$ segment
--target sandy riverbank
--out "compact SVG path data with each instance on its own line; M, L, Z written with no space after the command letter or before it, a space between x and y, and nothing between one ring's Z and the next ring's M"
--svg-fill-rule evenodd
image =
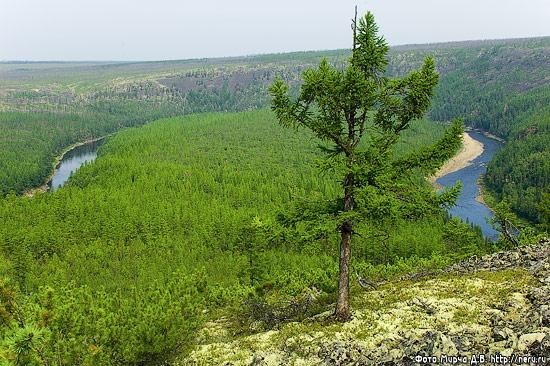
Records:
M429 179L432 184L436 185L436 179L469 166L477 157L483 153L484 148L482 143L474 139L468 134L465 132L463 135L463 145L461 150L452 158L447 161L438 171L434 176Z

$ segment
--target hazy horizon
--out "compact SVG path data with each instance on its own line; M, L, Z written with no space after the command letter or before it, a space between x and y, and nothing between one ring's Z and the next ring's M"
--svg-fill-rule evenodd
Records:
M334 49L317 49L299 50L276 52L270 52L251 54L224 56L201 57L197 57L173 59L158 59L142 60L138 59L118 60L101 59L77 60L70 60L52 59L44 60L8 59L4 60L0 59L0 63L133 63L156 62L182 61L208 59L224 59L262 56L292 53L311 52L326 52L344 50L347 48L338 48ZM550 38L550 36L533 36L531 37L499 38L481 39L470 39L454 41L431 42L421 43L411 43L390 45L390 48L404 47L409 46L420 46L438 44L470 42L484 42L513 40Z
M387 1L381 0L332 2L327 0L294 2L288 0L261 3L250 0L237 0L228 4L224 3L163 0L151 3L140 0L103 0L76 2L68 0L52 0L47 3L37 0L0 0L0 61L121 62L161 61L245 56L293 52L344 49L349 48L351 41L350 21L355 3L359 6L360 15L370 10L374 13L381 32L392 46L469 41L543 37L550 36L550 1L532 0L528 5L518 0L454 1L420 0L411 3L404 0Z

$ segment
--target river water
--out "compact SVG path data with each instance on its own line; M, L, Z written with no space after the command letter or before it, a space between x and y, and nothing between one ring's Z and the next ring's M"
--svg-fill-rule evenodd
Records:
M494 139L489 138L477 131L471 131L467 133L474 139L481 142L484 146L484 152L474 160L471 165L452 173L446 175L436 180L436 182L443 186L453 186L459 179L462 183L462 190L456 206L452 207L448 212L453 216L459 217L464 221L468 222L480 227L484 236L492 240L497 239L499 234L488 222L493 216L493 213L483 204L476 200L480 193L480 188L477 181L485 174L487 165L497 151L502 147L502 143Z
M97 150L103 143L105 139L102 139L77 146L66 153L58 165L51 180L48 183L48 190L55 191L64 185L65 183L75 171L87 162L92 162L97 156Z

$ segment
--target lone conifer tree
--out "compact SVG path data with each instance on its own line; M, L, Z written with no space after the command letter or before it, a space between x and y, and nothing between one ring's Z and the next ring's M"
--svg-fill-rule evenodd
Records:
M337 173L343 187L343 199L339 201L334 215L341 239L340 246L338 296L335 312L337 320L344 321L350 319L349 298L349 279L352 237L356 223L367 218L383 217L393 211L428 202L434 206L448 203L456 198L457 189L438 195L433 192L420 196L407 179L421 171L426 176L433 174L460 147L463 128L461 121L455 121L436 144L400 158L392 157L393 147L402 132L410 126L411 121L422 117L429 107L434 88L438 81L434 60L428 57L420 69L412 72L405 77L392 79L385 76L388 60L387 55L389 48L383 37L378 35L378 30L373 15L369 12L357 22L357 8L352 22L353 36L352 54L347 66L342 70L332 67L326 59L322 60L318 68L305 70L299 96L295 101L290 98L287 84L280 79L276 79L269 90L272 97L272 107L281 125L294 128L306 127L331 148L322 148L327 154L328 165Z

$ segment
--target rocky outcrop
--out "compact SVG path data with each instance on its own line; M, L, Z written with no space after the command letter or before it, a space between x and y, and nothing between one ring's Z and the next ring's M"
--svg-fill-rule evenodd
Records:
M550 327L550 239L544 238L535 245L522 246L512 250L499 252L481 257L482 258L473 257L449 267L449 271L454 271L460 273L471 273L477 271L493 271L511 268L525 268L538 282L538 287L536 283L528 289L526 298L529 302L532 309L528 323L523 325L523 330L527 331L534 326ZM497 320L496 326L502 326ZM550 359L550 348L547 353ZM531 339L531 338L525 335L525 339ZM526 344L526 342L520 342L520 344Z
M403 337L396 348L390 350L385 347L381 347L368 351L358 351L357 345L350 344L343 346L337 342L332 344L332 350L329 354L335 357L327 357L327 349L331 349L327 344L321 347L320 356L326 365L341 365L345 364L368 365L386 364L405 365L420 360L434 363L441 362L442 357L456 356L469 363L474 355L495 356L484 364L499 364L502 359L498 359L498 355L506 357L525 356L528 364L550 364L550 240L544 239L535 245L523 246L513 250L499 252L481 257L472 257L449 267L445 272L468 274L484 271L494 272L509 269L523 268L531 274L534 280L530 287L525 288L523 293L515 293L505 302L485 310L490 326L490 335L476 327L455 332L442 332L435 330L427 330L421 335L402 333ZM415 297L412 302L422 311L432 315L439 310L435 305ZM359 355L354 357L343 358L339 355ZM354 350L348 354L341 348ZM522 316L510 316L514 314Z
M180 365L404 365L431 364L472 364L473 360L485 365L510 363L513 356L515 364L550 364L550 241L544 239L535 245L522 247L481 257L474 257L451 266L441 273L385 283L378 288L353 296L354 315L350 322L342 324L329 321L330 310L309 320L284 325L279 330L243 336L221 342L215 341L198 346Z
M550 284L550 264L549 260L550 254L550 239L544 238L534 245L521 246L513 250L502 251L480 257L474 256L466 260L457 263L449 267L448 271L463 273L470 273L483 270L490 271L501 270L511 268L525 268L544 283Z

